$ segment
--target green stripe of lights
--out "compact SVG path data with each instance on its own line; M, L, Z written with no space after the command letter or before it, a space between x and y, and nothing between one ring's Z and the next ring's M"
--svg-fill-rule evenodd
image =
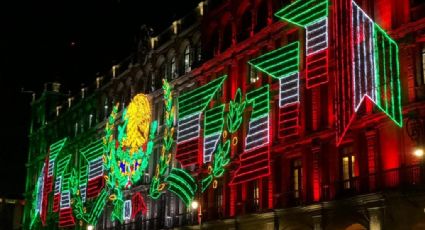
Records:
M270 93L269 86L268 84L261 87L246 94L246 98L248 103L252 104L251 122L259 118L261 118L265 116L269 113L270 109Z
M388 115L398 126L402 127L402 116L401 91L399 65L399 51L397 43L380 27L375 22L373 34L374 40L375 83L376 85L375 89L376 101L378 108Z
M205 85L195 89L182 95L178 97L178 104L179 112L178 114L179 118L184 118L185 116L193 114L204 110L213 97L218 91L227 77L225 74L224 76L217 78Z
M49 156L50 154L50 159L54 159L60 152L66 143L67 142L67 138L64 138L50 145L50 151Z
M85 147L79 150L82 155L84 155L84 156L88 162L97 158L102 155L103 155L104 146L103 145L102 138L91 143Z
M299 71L300 55L299 51L300 49L300 42L294 42L278 49L267 53L247 62L255 68L267 74L276 79L280 79L284 77L288 76Z
M168 177L164 180L168 183L168 190L174 193L181 198L184 203L185 203L187 207L193 199L197 190L197 186L195 181L193 177L186 171L182 169L174 168L173 168L170 173Z
M204 125L204 136L207 136L213 134L222 132L224 125L224 115L223 117L224 112L225 104L221 104L221 105L208 110L205 112Z
M58 161L56 169L56 174L54 175L59 176L63 175L64 172L68 165L70 161L71 155L68 155L64 157Z
M305 27L316 22L329 15L329 4L328 0L312 0L308 1L302 0L298 0L294 2L275 13L275 16L282 20L287 21L300 27Z

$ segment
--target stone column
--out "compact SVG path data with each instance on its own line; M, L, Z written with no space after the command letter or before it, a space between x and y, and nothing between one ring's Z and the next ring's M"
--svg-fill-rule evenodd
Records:
M382 208L380 207L376 207L372 208L368 208L369 218L369 230L381 230L382 228Z

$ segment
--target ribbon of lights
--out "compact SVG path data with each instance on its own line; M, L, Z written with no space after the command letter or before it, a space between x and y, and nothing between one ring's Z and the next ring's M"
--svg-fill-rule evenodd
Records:
M240 156L240 164L230 184L233 185L252 180L269 175L270 171L269 164L270 159L269 138L269 125L270 118L269 114L270 110L270 94L269 85L267 84L246 94L246 99L248 104L252 106L251 118L249 124L248 133L245 139L245 147L244 151Z
M97 196L100 192L104 186L104 180L103 175L104 177L103 156L103 145L102 140L97 140L82 148L79 150L81 154L85 159L88 166L88 171L86 171L88 175L87 182L80 184L82 185L87 184L85 193L86 198L92 198Z
M204 124L204 142L203 149L204 153L203 158L203 164L207 163L211 161L213 153L215 150L222 134L224 125L224 114L225 104L221 105L205 111Z
M43 225L46 225L46 220L48 209L48 198L50 193L53 189L53 181L55 174L55 162L58 155L62 150L67 141L67 137L54 143L49 146L48 154L46 158L41 171L38 178L35 190L33 196L33 211L32 209L30 228L33 228L36 221L39 216Z
M176 159L181 163L183 167L198 163L198 149L200 137L200 130L201 114L207 107L209 103L221 87L224 81L228 77L225 74L224 76L217 78L207 84L186 93L178 97L178 106L179 110L178 119L177 142L177 146Z
M328 0L313 0L307 1L301 0L297 0L288 5L275 13L275 16L282 20L286 21L306 29L306 88L313 88L317 86L328 82L328 36L328 26L329 4Z
M338 116L340 120L338 122L337 145L340 145L345 135L354 119L357 111L366 97L371 101L382 111L399 126L402 127L401 92L398 53L398 47L396 42L381 28L352 0L350 12L351 17L350 22L350 31L349 35L351 40L350 44L351 56L349 58L352 64L351 75L352 97L348 96L353 104L349 105L338 103ZM345 101L347 96L344 94L340 100ZM341 109L342 106L346 106L349 108ZM345 114L349 117L345 119ZM348 89L342 89L344 92Z
M279 138L283 138L299 134L298 133L299 125L299 48L299 42L294 42L278 49L267 53L247 62L252 66L274 78L279 80L279 101L278 130Z
M67 173L63 175L62 189L60 199L59 221L59 227L66 227L73 226L75 225L75 221L71 204L71 190L70 186L71 180L71 173Z
M63 176L66 168L67 168L70 161L71 155L68 155L59 160L57 164L56 171L55 187L54 191L53 208L53 212L58 212L60 207L60 201L62 186Z

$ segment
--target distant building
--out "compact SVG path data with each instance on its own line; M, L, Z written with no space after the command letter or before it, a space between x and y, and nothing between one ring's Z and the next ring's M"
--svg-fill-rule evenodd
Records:
M4 230L9 229L22 229L22 224L23 208L25 204L26 203L22 200L10 199L4 198L0 198L0 223L2 223L0 227L0 229Z
M43 95L32 103L32 117L23 228L59 225L87 228L87 222L75 215L75 200L69 192L70 169L77 169L80 182L79 194L85 198L84 204L95 202L105 185L104 172L97 176L93 165L102 161L101 155L88 159L85 148L100 142L114 105L120 103L120 112L138 92L148 95L153 119L158 121L158 133L146 172L132 188L124 191L124 199L133 201L133 205L122 204L125 220L121 223L110 218L118 205L105 204L96 226L100 229L188 229L250 229L373 229L425 229L425 176L424 171L425 125L425 4L421 1L363 1L341 0L292 1L256 0L212 1L203 2L185 18L176 21L166 30L154 37L147 28L142 29L138 53L112 68L110 73L98 77L93 88L83 88L80 95L70 96L61 93L57 83L47 87ZM167 79L171 83L176 110L174 140L167 175L172 174L172 169L183 168L194 181L168 181L168 186L175 183L184 188L166 190L155 200L149 194L161 155L165 124L162 79ZM224 146L228 140L230 144L228 161L220 174L220 166L215 165L219 146ZM130 215L137 193L142 195L147 213ZM246 107L238 113L233 108L238 91ZM180 198L188 194L187 200L199 202L194 209ZM234 124L233 116L242 118L240 125ZM53 143L63 144L59 150Z

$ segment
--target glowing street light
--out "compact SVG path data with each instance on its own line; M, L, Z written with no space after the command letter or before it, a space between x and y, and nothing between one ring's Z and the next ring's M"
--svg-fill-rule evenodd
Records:
M416 148L413 153L414 153L415 156L419 157L423 157L424 153L424 150L421 148Z
M94 226L92 225L88 225L87 228L87 230L94 230Z
M192 209L196 210L197 209L199 205L197 201L192 201L191 205Z

